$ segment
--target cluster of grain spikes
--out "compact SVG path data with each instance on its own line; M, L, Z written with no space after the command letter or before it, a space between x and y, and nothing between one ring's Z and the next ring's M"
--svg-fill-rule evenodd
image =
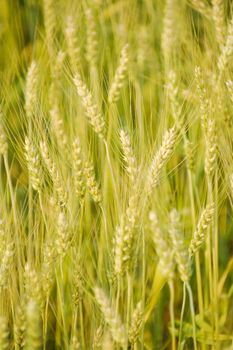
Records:
M43 0L39 1L22 1L15 9L12 1L5 1L1 15L0 46L1 50L0 177L0 349L48 350L53 349L75 350L79 349L130 350L161 348L174 350L190 348L195 350L226 349L231 346L232 330L231 314L232 296L231 274L233 265L231 254L232 238L233 158L232 123L226 123L225 111L232 120L233 84L232 80L233 24L229 1L219 0L110 1L96 0Z

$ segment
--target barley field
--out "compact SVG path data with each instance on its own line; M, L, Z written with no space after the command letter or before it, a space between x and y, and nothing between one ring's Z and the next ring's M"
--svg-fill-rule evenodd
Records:
M233 2L229 0L0 0L0 350L90 350L164 350L233 350Z

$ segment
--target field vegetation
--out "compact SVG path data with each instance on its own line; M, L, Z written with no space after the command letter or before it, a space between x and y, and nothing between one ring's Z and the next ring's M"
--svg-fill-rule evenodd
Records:
M232 1L223 0L0 0L0 350L12 349L41 350L114 349L233 350L233 59L233 30Z

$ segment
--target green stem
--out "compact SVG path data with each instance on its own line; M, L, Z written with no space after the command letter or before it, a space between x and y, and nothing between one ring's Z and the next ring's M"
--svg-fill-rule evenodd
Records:
M186 300L186 287L184 282L183 287L183 298L181 311L180 322L179 337L178 346L178 350L179 350L183 349L181 347L182 335L183 321L185 308Z
M47 349L46 348L47 333L48 317L48 311L49 299L49 295L47 295L46 300L44 315L43 332L43 350Z
M186 287L188 291L190 304L191 314L192 320L193 336L194 350L197 350L196 333L195 315L194 305L192 291L189 283L185 283Z
M172 341L172 350L176 350L176 345L175 328L175 323L174 306L174 283L171 279L169 282L170 298L169 307L171 323L171 327Z

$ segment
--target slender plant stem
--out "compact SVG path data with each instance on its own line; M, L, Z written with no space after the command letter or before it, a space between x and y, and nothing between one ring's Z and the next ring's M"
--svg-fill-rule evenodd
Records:
M48 313L49 299L49 295L47 295L46 298L44 314L43 327L43 350L47 349L46 348L47 334L48 317Z
M186 299L186 287L184 282L183 284L183 298L181 312L180 320L179 337L178 346L178 350L181 350L182 335L183 323L185 309Z
M218 264L219 260L218 247L218 170L216 166L215 175L214 191L215 205L214 223L213 232L213 272L214 282L213 280L214 286L214 304L215 326L215 332L216 346L216 350L220 349L219 348L219 320L218 299L218 283L219 275Z
M170 280L169 282L170 298L169 307L171 323L171 327L172 341L172 350L176 350L176 345L175 328L175 323L174 306L174 284L173 280Z
M186 287L188 291L190 304L191 313L192 321L193 337L194 349L197 350L196 332L195 315L194 305L192 291L189 283L185 283Z

